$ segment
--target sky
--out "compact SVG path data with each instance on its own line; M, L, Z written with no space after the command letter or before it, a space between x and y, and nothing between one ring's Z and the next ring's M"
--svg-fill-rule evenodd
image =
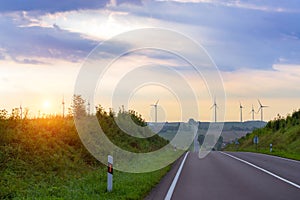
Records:
M198 78L189 63L172 53L160 50L140 49L119 57L99 80L93 95L82 95L86 100L92 103L91 113L95 104L100 104L106 108L112 107L116 110L123 105L128 109L133 109L142 114L147 121L154 121L154 104L159 98L158 109L158 121L185 121L191 118L202 121L210 121L214 119L212 106L215 98L218 105L217 113L224 114L224 118L217 116L224 121L240 121L240 103L243 107L243 120L251 120L252 104L257 112L259 105L257 99L269 107L264 109L264 120L272 120L279 114L284 116L300 108L300 5L298 0L227 0L88 0L51 1L27 0L26 2L18 0L0 0L0 109L9 110L20 106L28 108L32 117L42 114L61 114L63 97L68 108L74 93L78 75L100 45L119 35L144 28L158 28L178 33L192 40L204 50L219 72L226 97L224 105L214 92L209 90L209 83L214 81L212 77ZM106 55L99 55L104 60L116 52L135 45L122 41L106 47ZM137 38L149 42L142 33ZM192 88L191 93L184 95L188 86ZM260 114L256 113L254 118L260 120ZM196 95L196 105L192 101ZM115 89L119 92L113 97ZM182 41L174 40L177 45ZM148 84L138 81L147 80ZM123 98L122 94L130 96ZM163 39L159 42L164 43Z

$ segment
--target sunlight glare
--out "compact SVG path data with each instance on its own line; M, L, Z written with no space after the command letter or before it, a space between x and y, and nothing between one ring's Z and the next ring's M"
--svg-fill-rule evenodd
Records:
M51 106L50 102L48 101L44 101L43 106L45 109L49 109Z

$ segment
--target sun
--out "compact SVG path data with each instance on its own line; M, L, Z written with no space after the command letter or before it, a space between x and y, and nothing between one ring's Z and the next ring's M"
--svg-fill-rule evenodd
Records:
M49 109L51 106L50 102L47 100L45 102L44 100L43 106L45 109Z

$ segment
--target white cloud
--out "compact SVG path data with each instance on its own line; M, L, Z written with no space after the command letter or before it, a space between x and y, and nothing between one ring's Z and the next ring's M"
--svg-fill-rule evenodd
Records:
M106 9L101 10L86 10L66 12L62 13L48 14L40 17L40 23L49 25L56 24L63 29L73 32L79 33L88 38L94 39L99 41L111 38L112 37L123 32L135 29L141 27L145 27L145 19L141 18L136 18L125 11L114 11Z
M245 69L241 69L236 71L230 72L222 72L225 88L228 95L234 97L238 98L242 97L249 98L255 98L259 97L274 98L274 99L283 97L290 98L300 98L300 88L296 86L300 85L300 65L284 65L277 64L273 65L273 70L265 70Z
M117 0L110 0L110 4L109 2L108 7L113 7L117 6Z
M268 5L263 5L263 2L258 3L260 4L248 3L244 2L240 0L232 0L228 1L220 0L155 0L158 1L162 2L165 1L170 2L189 3L203 3L212 4L216 6L222 6L239 8L246 9L262 11L267 12L300 12L300 10L292 9L293 8L276 7Z

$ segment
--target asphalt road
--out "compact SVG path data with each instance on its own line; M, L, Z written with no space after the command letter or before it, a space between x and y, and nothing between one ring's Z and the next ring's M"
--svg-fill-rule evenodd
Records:
M286 200L300 199L300 186L300 162L283 159L277 157L259 154L238 152L224 154L220 152L212 152L203 159L198 159L198 152L190 152L187 157L171 197L172 200L199 200L203 199L208 200L235 200L233 199L242 200L268 200L270 199L275 200L279 199ZM165 199L167 193L183 158L181 158L178 162L174 164L173 168L170 172L153 191L146 199L148 200L153 199L157 200L161 199ZM237 158L230 157L230 155L235 157Z

